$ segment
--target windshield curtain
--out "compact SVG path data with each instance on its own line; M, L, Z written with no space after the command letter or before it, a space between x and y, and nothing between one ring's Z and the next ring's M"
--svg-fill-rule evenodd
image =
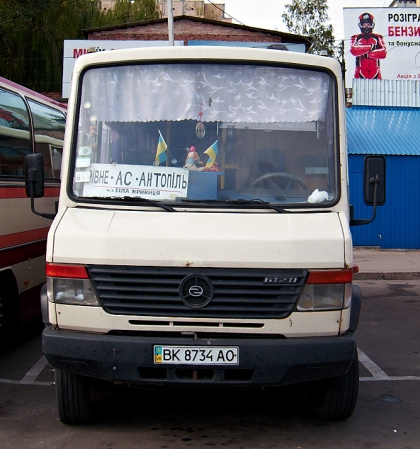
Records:
M85 71L82 80L73 188L74 195L79 197L123 199L128 197L187 202L201 200L221 201L258 200L274 203L317 203L330 204L336 197L335 124L333 102L335 84L328 73L304 68L237 64L170 63L96 68Z
M194 120L200 116L203 122L213 121L255 123L298 122L321 121L325 119L326 102L330 78L324 73L309 71L300 72L287 68L213 64L162 64L153 65L113 67L105 69L92 69L84 76L82 102L89 102L97 115L98 121L141 121L139 122Z

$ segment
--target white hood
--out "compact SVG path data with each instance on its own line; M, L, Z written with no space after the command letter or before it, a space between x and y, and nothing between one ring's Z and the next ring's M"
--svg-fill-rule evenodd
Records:
M343 230L340 215L335 212L323 213L245 213L151 212L128 210L123 211L69 208L51 229L48 241L47 260L58 263L154 266L174 266L244 268L343 268L351 264L351 239L348 227Z

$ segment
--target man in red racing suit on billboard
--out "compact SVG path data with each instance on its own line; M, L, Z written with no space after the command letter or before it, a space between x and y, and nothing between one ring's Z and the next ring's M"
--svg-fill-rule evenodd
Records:
M386 48L383 36L377 34L373 34L373 29L375 25L374 16L369 13L364 13L359 16L359 27L361 31L361 34L355 35L352 36L351 41L350 53L356 57L356 65L354 78L377 79L382 79L380 68L380 59L384 59L386 56Z

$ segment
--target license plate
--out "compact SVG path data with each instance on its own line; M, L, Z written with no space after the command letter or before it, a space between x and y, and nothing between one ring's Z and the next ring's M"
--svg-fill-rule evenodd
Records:
M207 365L237 365L239 362L239 347L210 347L206 346L202 347L196 346L170 346L154 345L154 364L172 364Z

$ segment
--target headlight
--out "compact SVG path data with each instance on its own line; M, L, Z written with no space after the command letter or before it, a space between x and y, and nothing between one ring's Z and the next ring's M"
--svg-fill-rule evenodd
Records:
M352 274L350 270L341 270L339 271L333 271L311 272L307 282L298 301L297 310L302 311L333 310L341 310L349 307L351 302L352 284L351 285Z
M84 305L91 306L99 306L98 300L94 292L86 271L85 267L77 266L53 264L47 263L47 293L49 301L62 304Z

